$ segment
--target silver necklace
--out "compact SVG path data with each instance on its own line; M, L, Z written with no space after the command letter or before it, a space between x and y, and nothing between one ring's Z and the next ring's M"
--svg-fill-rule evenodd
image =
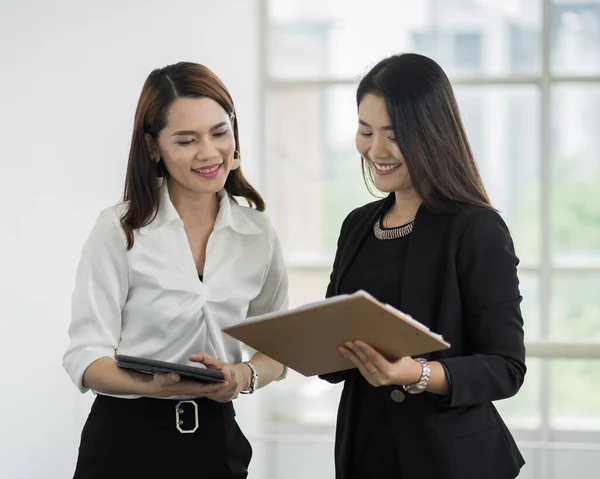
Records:
M379 217L374 224L374 233L377 239L381 240L385 240L396 239L407 236L413 231L414 223L414 219L407 223L403 225L397 227L386 229L381 228L382 217Z

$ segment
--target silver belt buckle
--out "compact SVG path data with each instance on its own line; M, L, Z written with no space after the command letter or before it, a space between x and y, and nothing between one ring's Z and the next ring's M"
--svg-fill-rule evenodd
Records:
M198 407L197 403L193 400L182 400L177 403L176 408L176 427L179 431L179 432L184 434L189 433L193 433L197 430L199 426L198 411ZM194 425L193 429L186 429L188 430L182 428L183 420L180 419L180 415L184 413L184 410L180 406L187 403L192 404L194 408Z

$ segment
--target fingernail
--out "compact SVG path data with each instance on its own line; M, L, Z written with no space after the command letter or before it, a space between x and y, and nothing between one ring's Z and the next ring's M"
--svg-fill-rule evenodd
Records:
M176 381L177 379L177 375L175 374L170 374L169 377L172 381Z

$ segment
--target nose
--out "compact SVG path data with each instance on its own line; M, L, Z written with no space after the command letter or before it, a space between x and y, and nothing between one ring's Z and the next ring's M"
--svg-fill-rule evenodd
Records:
M388 159L390 155L386 143L385 139L380 135L373 135L373 141L369 150L369 155L373 160L378 159Z
M201 161L213 159L218 156L218 150L210 139L207 138L199 142L199 146L196 153L196 158Z

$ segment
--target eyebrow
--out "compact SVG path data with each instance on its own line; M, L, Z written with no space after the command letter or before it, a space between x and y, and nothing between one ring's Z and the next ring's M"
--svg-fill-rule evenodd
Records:
M181 131L177 131L172 134L172 136L186 136L191 135L198 136L198 132L193 130L183 130ZM227 122L224 121L217 124L212 127L211 130L212 131L216 130L222 127L227 125Z
M381 130L389 131L393 131L393 127L392 125L388 125L383 127L382 126ZM371 125L360 119L359 120L359 124L371 128Z

